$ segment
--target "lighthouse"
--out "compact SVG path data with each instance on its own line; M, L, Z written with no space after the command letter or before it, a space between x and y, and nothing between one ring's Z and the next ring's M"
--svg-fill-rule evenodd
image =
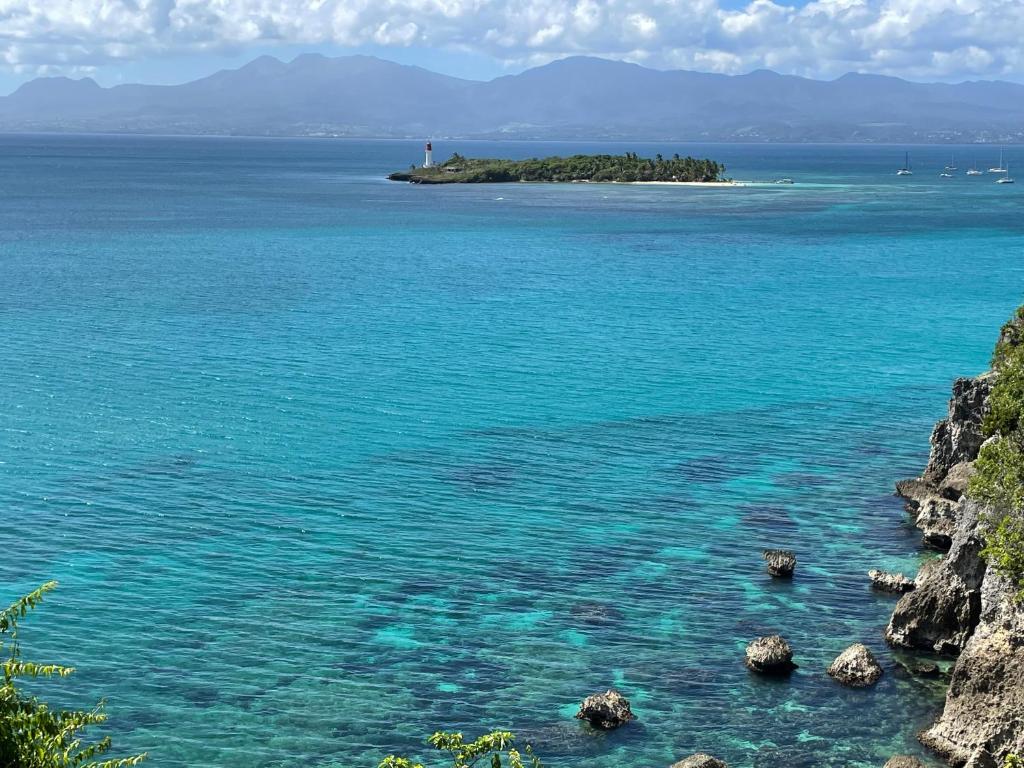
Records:
M428 140L425 145L425 158L423 166L425 168L429 168L433 167L432 150L432 143Z

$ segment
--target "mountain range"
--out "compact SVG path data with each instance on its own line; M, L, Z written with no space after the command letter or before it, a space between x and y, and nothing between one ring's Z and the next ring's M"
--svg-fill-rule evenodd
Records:
M308 53L286 63L270 56L181 85L161 86L130 84L104 88L91 79L37 78L0 100L0 132L60 131L234 135L604 139L720 141L1024 142L1024 85L1006 82L917 83L886 76L849 74L827 82L761 70L735 76L679 70L661 71L623 62L590 57L573 57L485 82L457 78L368 56L327 57Z

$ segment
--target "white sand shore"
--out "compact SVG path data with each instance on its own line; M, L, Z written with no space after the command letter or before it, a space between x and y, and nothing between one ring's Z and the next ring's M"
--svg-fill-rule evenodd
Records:
M633 185L681 186L696 187L724 187L747 186L747 182L733 181L703 182L654 181L639 181L637 182L624 182Z

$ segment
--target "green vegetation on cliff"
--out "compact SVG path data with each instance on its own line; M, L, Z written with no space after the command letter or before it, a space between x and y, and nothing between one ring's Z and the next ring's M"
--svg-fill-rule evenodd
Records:
M90 711L56 710L20 689L19 680L70 676L75 669L54 664L40 664L23 660L18 639L19 621L38 605L44 595L56 587L56 582L49 582L0 612L0 654L7 656L2 663L3 680L0 686L0 765L4 768L126 768L137 765L145 758L144 754L127 758L95 760L111 748L111 738L107 736L93 743L83 742L85 729L107 721L100 704Z
M993 567L1010 578L1024 599L1024 306L1003 327L993 355L993 367L996 377L989 399L988 411L982 422L983 431L989 439L981 448L969 486L970 495L977 500L989 505L995 510L988 522L984 555Z
M698 182L705 183L722 181L726 167L712 160L675 156L666 159L659 154L654 159L642 158L632 152L621 155L578 155L525 160L469 159L455 153L446 162L427 168L411 168L407 171L394 173L388 176L390 180L429 184L456 183L555 182Z
M494 768L524 768L527 764L532 768L543 768L541 762L533 753L529 744L525 748L525 758L514 746L514 734L506 731L496 731L483 735L471 742L465 742L462 733L439 732L433 734L427 741L437 751L448 753L452 768L472 768L479 763ZM378 768L425 768L422 764L405 757L389 755L379 764Z

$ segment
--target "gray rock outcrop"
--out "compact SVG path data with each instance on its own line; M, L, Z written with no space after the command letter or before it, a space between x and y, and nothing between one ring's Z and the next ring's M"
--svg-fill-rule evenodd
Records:
M873 685L881 678L883 671L873 653L863 644L857 643L844 650L833 662L827 670L828 674L840 683L850 687L865 687Z
M879 591L900 594L908 592L915 588L915 582L902 573L895 573L874 569L868 572L868 576L871 582L873 588Z
M924 544L946 552L952 544L952 536L956 526L956 513L958 503L940 495L938 488L921 478L899 481L896 485L897 494L904 499L907 511L914 515L916 527L923 531Z
M745 662L747 667L752 671L763 674L786 674L798 667L793 662L793 652L788 642L779 635L773 635L758 638L747 645Z
M907 510L915 516L915 525L923 531L925 544L943 551L950 549L956 528L959 501L965 492L973 469L972 462L976 459L984 438L980 425L988 409L988 400L995 374L987 373L975 378L960 378L955 381L947 410L947 418L937 423L931 435L929 461L921 477L897 482L895 492L905 500Z
M697 753L673 764L670 768L729 768L725 762L705 753Z
M921 734L921 741L956 765L983 765L990 758L1001 767L1008 753L1024 754L1024 612L1014 600L1012 587L1004 577L992 571L985 579L981 595L981 616L976 630L966 644L954 668L943 713L933 725Z
M994 378L990 372L975 378L959 378L954 383L951 398L949 402L947 418L936 424L931 437L931 447L928 465L922 477L929 484L938 487L955 465L975 460L984 438L981 429L981 422L988 409L988 398Z
M899 482L896 490L905 500L928 544L949 550L943 558L926 562L917 575L914 589L900 597L885 633L892 645L958 656L952 672L944 709L934 724L919 735L923 744L961 768L999 768L1009 753L1024 754L1024 606L1014 600L1012 585L982 559L984 528L989 511L967 497L973 464L984 439L980 428L995 375L990 373L973 379L960 379L955 382L947 417L933 429L928 467L920 478ZM1011 346L1024 342L1024 314L1004 327L1001 343ZM922 765L917 759L900 757L887 762L887 768L909 768ZM893 763L898 759L914 762Z
M884 768L926 768L925 764L917 757L900 755L890 758L886 763Z
M764 550L763 556L767 564L767 570L769 574L773 576L787 578L792 576L797 562L796 556L792 551L786 550Z
M636 718L631 710L629 701L615 690L610 689L602 693L597 693L589 696L584 699L575 717L586 721L592 726L601 730L610 730L621 726Z
M961 524L955 532L950 552L939 561L931 561L921 568L916 580L916 588L902 597L897 604L885 632L886 639L894 646L932 651L940 654L955 655L963 649L978 623L981 607L981 587L987 567L980 554L983 544L978 528L979 505L967 501L961 508Z

